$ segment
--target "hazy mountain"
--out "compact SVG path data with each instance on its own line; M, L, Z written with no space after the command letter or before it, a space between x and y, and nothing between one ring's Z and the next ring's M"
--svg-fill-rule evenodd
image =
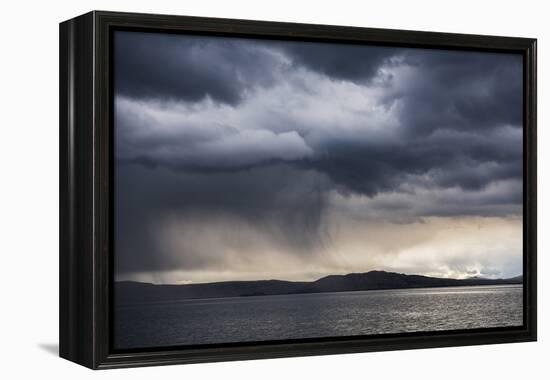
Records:
M371 290L434 287L465 286L510 284L523 284L523 277L519 276L507 279L493 279L479 278L457 279L437 278L418 275L410 275L381 271L371 271L366 273L353 273L345 275L330 275L311 282L298 282L274 280L246 281L234 281L198 284L174 285L158 285L147 283L124 281L115 283L115 301L116 305L163 301L206 298L273 295L307 293L333 292Z

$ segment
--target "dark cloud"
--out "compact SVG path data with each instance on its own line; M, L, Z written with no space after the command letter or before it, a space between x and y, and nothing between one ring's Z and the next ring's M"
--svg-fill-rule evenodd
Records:
M274 71L272 66L277 64L266 50L257 47L255 43L246 40L174 35L167 34L127 32L116 32L115 37L115 85L117 94L140 99L149 99L199 101L208 96L215 101L236 104L245 96L247 91L256 86L267 85L272 81L270 73Z
M480 134L489 131L493 128L508 125L518 127L522 126L522 55L509 54L448 51L408 50L404 55L406 64L416 67L418 74L402 87L401 91L388 97L387 102L401 101L400 117L409 135L427 134L440 129L473 130Z
M115 71L124 74L115 76L117 93L125 96L143 99L157 98L192 101L199 101L208 96L216 101L237 105L251 90L258 86L267 86L273 84L273 73L278 69L286 69L288 63L297 67L304 67L336 79L366 82L379 74L380 66L390 63L391 59L399 50L393 48L364 46L347 44L339 46L337 55L332 44L321 43L262 41L244 39L196 36L190 35L186 36L165 34L126 32L116 32L115 37ZM273 54L285 54L290 62L279 61Z
M397 141L377 143L350 141L327 141L316 149L322 153L312 160L303 160L300 165L327 173L342 192L353 192L370 196L374 196L381 192L396 190L408 181L414 181L415 177L422 177L415 180L424 187L446 188L455 187L467 191L473 191L482 189L494 181L522 178L522 148L518 141L520 135L515 133L505 136L497 134L453 133L442 132L429 136L411 137Z
M403 51L395 48L375 46L370 46L347 44L339 45L335 51L334 44L315 42L294 42L292 43L283 43L282 48L291 58L296 65L301 65L335 79L363 82L367 81L378 75L380 68L384 65L390 64L392 58Z

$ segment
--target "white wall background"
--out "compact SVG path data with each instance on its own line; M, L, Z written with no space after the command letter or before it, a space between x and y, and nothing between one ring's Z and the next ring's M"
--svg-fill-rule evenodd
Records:
M301 378L332 379L345 377L446 379L481 378L517 379L526 377L541 378L550 373L549 353L548 301L550 268L546 254L550 246L547 230L550 225L550 206L545 195L550 179L550 137L546 126L550 84L549 63L550 29L545 1L481 1L477 0L433 1L422 0L406 1L318 1L279 0L247 2L243 0L215 1L211 0L183 1L156 0L36 2L20 0L2 3L0 93L2 97L0 116L0 251L1 257L0 376L5 379L30 378L86 379L94 377L108 379L207 379L211 378L268 379L288 379ZM94 9L175 14L434 31L535 37L539 39L539 157L539 342L533 343L376 353L133 369L93 372L57 357L58 313L58 22Z

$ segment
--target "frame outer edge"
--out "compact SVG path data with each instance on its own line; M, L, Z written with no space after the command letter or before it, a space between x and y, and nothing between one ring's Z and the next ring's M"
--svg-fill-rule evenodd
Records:
M530 312L528 324L531 337L535 342L537 339L538 321L537 266L537 189L538 185L537 180L537 130L538 126L537 111L537 40L532 38L528 52L529 61L526 67L530 76L527 82L529 87L527 97L528 97L527 122L525 126L529 135L529 154L526 160L528 167L528 176L525 180L530 187L530 190L528 194L529 200L525 205L531 214L526 238L529 244L527 257L529 258L528 269L530 274L529 285L529 294L531 298L528 307Z
M73 349L70 337L74 327L70 315L70 302L72 298L70 294L72 281L70 277L70 239L72 235L70 219L70 178L70 142L69 127L71 123L70 113L71 109L69 102L70 95L71 73L70 69L72 57L70 53L72 21L67 21L59 25L59 190L59 250L59 341L59 356L69 358Z
M92 14L89 13L61 23L59 29L60 47L59 118L60 150L59 155L60 185L60 233L59 314L59 356L90 368L94 368L94 308L93 225L94 216L91 211L93 203L93 159L92 150L93 124L91 115L93 111L93 81L91 59L93 55Z

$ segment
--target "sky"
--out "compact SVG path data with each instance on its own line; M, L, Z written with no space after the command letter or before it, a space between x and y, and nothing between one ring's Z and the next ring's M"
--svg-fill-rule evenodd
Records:
M457 278L481 276L499 279L522 274L522 56L513 54L236 38L116 31L114 40L115 170L115 279L178 284L261 279L312 280L328 275L379 270Z

